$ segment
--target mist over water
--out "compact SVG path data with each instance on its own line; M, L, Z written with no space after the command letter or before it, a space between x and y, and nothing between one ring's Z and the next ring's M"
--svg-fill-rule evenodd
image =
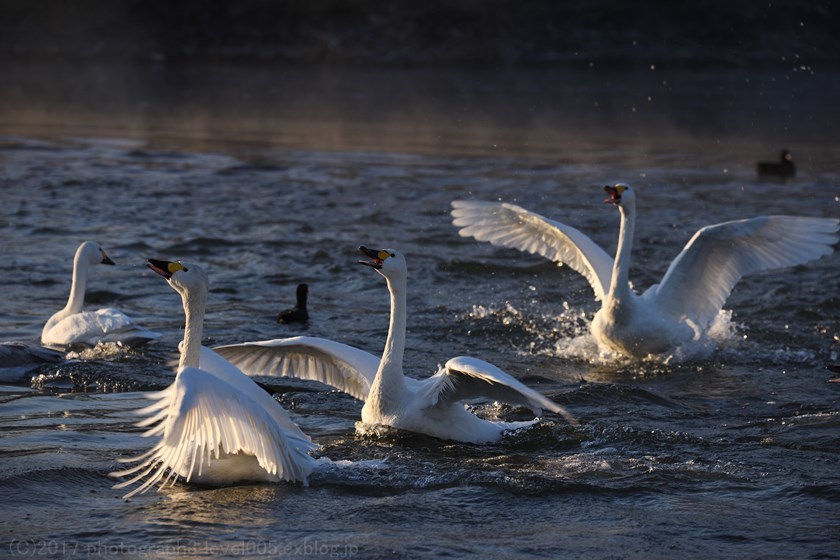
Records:
M251 66L198 63L189 65L81 63L70 65L46 62L8 63L3 64L6 79L0 86L0 120L6 133L53 137L57 135L136 138L159 148L182 147L204 150L267 146L290 148L442 153L503 157L525 155L568 161L566 153L588 151L593 164L613 159L617 153L650 160L655 150L678 148L691 153L699 147L730 151L736 145L747 147L751 158L742 163L751 167L753 158L775 159L783 146L792 149L798 165L824 164L826 143L834 143L833 126L840 118L831 94L840 86L836 73L796 73L795 68L690 70L654 66L642 69L560 68L344 68Z

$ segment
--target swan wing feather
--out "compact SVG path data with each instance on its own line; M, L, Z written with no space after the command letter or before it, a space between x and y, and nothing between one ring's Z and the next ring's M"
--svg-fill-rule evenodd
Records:
M273 417L277 423L289 431L295 433L300 437L308 439L289 415L287 411L274 400L273 396L258 385L249 377L234 365L211 349L201 346L200 348L199 369L212 375L235 387L257 403Z
M213 350L247 374L295 378L320 382L333 387L358 399L364 401L367 397L379 366L380 359L372 354L342 343L315 337L295 337L291 338L251 342L215 347Z
M575 228L547 218L512 204L495 202L456 200L452 202L453 224L460 229L459 236L470 237L499 246L508 247L543 256L560 264L564 264L586 277L593 289L597 300L603 299L610 285L613 265L613 259L587 236Z
M838 242L838 220L834 219L788 216L762 216L750 219L732 221L704 227L697 232L669 267L660 284L652 286L645 295L656 303L664 314L675 320L689 319L702 328L707 327L720 310L736 284L744 275L760 271L797 265L832 254L832 245Z
M149 429L145 435L158 435L162 424L163 437L151 451L137 458L142 463L125 471L112 473L112 477L141 473L130 479L114 486L121 489L143 481L125 497L146 491L158 481L164 485L170 480L174 481L180 474L188 483L193 475L200 475L205 465L221 456L239 453L254 456L265 471L281 480L305 482L316 461L307 453L317 448L308 438L299 436L300 432L290 432L276 422L271 414L242 391L221 379L197 368L183 368L170 389L159 393L162 401L143 410L148 413L159 411L156 418L160 424Z
M476 358L460 356L449 360L441 370L425 382L423 398L432 406L446 407L456 402L472 398L485 398L528 407L536 414L540 414L542 410L547 410L560 414L569 422L576 425L577 421L567 410L538 392L530 388L492 364Z

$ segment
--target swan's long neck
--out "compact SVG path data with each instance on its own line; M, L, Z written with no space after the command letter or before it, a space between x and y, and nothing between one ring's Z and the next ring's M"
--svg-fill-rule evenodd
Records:
M81 254L77 254L74 259L73 273L70 293L67 304L64 309L65 316L81 312L83 307L89 270L89 264L83 261Z
M203 329L203 322L207 295L205 289L196 291L187 291L182 294L183 303L186 319L184 337L179 366L179 370L188 367L199 367L200 358L201 340Z
M609 295L612 300L620 301L630 294L629 275L631 255L635 224L635 205L631 202L620 206L621 221L617 252L612 274Z
M377 403L381 407L387 403L398 405L405 390L405 382L402 368L405 345L407 311L406 296L406 283L404 278L388 279L388 285L391 298L391 310L389 330L385 346L378 370L372 386L368 400Z

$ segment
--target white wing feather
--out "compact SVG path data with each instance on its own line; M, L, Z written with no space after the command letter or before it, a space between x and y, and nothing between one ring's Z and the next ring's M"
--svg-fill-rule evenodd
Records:
M652 286L643 296L655 302L663 313L675 320L688 319L704 329L719 312L735 285L743 275L764 270L797 265L833 253L832 245L838 242L838 220L832 219L788 216L763 216L750 219L727 222L702 228L697 232L670 266L660 284Z
M173 484L179 475L188 481L195 475L200 476L209 463L225 455L240 453L254 456L265 471L281 480L305 482L316 461L307 454L317 447L298 429L288 430L276 421L275 415L240 389L218 377L196 368L186 368L180 371L174 383L168 389L152 395L158 401L138 413L151 415L138 426L153 426L143 435L150 436L164 434L160 442L148 452L130 461L142 461L139 465L124 471L112 473L112 476L126 476L140 472L131 479L116 485L116 489L144 481L124 497L128 498L139 492L144 492L159 481L162 487L171 480ZM274 409L282 411L281 407L272 399ZM256 387L248 377L241 377Z
M309 439L291 418L286 410L268 393L235 366L212 350L201 345L200 352L199 370L200 369L228 383L242 392L271 414L275 421L285 429L301 438Z
M213 350L248 375L259 375L294 378L321 382L349 394L363 402L367 397L379 366L380 359L372 354L344 344L325 339L313 337L294 337L284 339L250 342L216 347Z
M460 228L459 233L462 237L473 237L480 241L487 241L495 245L513 248L543 256L558 263L567 265L585 277L593 288L597 300L602 300L609 288L614 259L588 237L577 229L508 203L457 200L452 202L453 225Z
M479 359L462 356L450 359L438 373L425 382L424 393L418 396L428 401L429 406L437 406L446 407L456 402L472 398L485 398L529 407L535 414L540 414L542 410L547 410L560 414L569 422L575 426L579 423L566 409L534 390L530 388L492 364Z

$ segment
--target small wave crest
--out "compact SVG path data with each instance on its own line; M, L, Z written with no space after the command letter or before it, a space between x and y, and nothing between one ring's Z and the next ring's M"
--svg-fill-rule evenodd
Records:
M148 364L143 354L138 350L117 342L100 342L95 347L67 352L67 361L58 366L32 376L30 382L32 387L40 390L47 389L66 391L90 391L117 392L136 389L136 384L130 377L153 364Z
M118 342L99 342L93 347L84 348L68 352L66 356L67 360L104 360L120 358L127 355L141 355L143 354L131 347Z

